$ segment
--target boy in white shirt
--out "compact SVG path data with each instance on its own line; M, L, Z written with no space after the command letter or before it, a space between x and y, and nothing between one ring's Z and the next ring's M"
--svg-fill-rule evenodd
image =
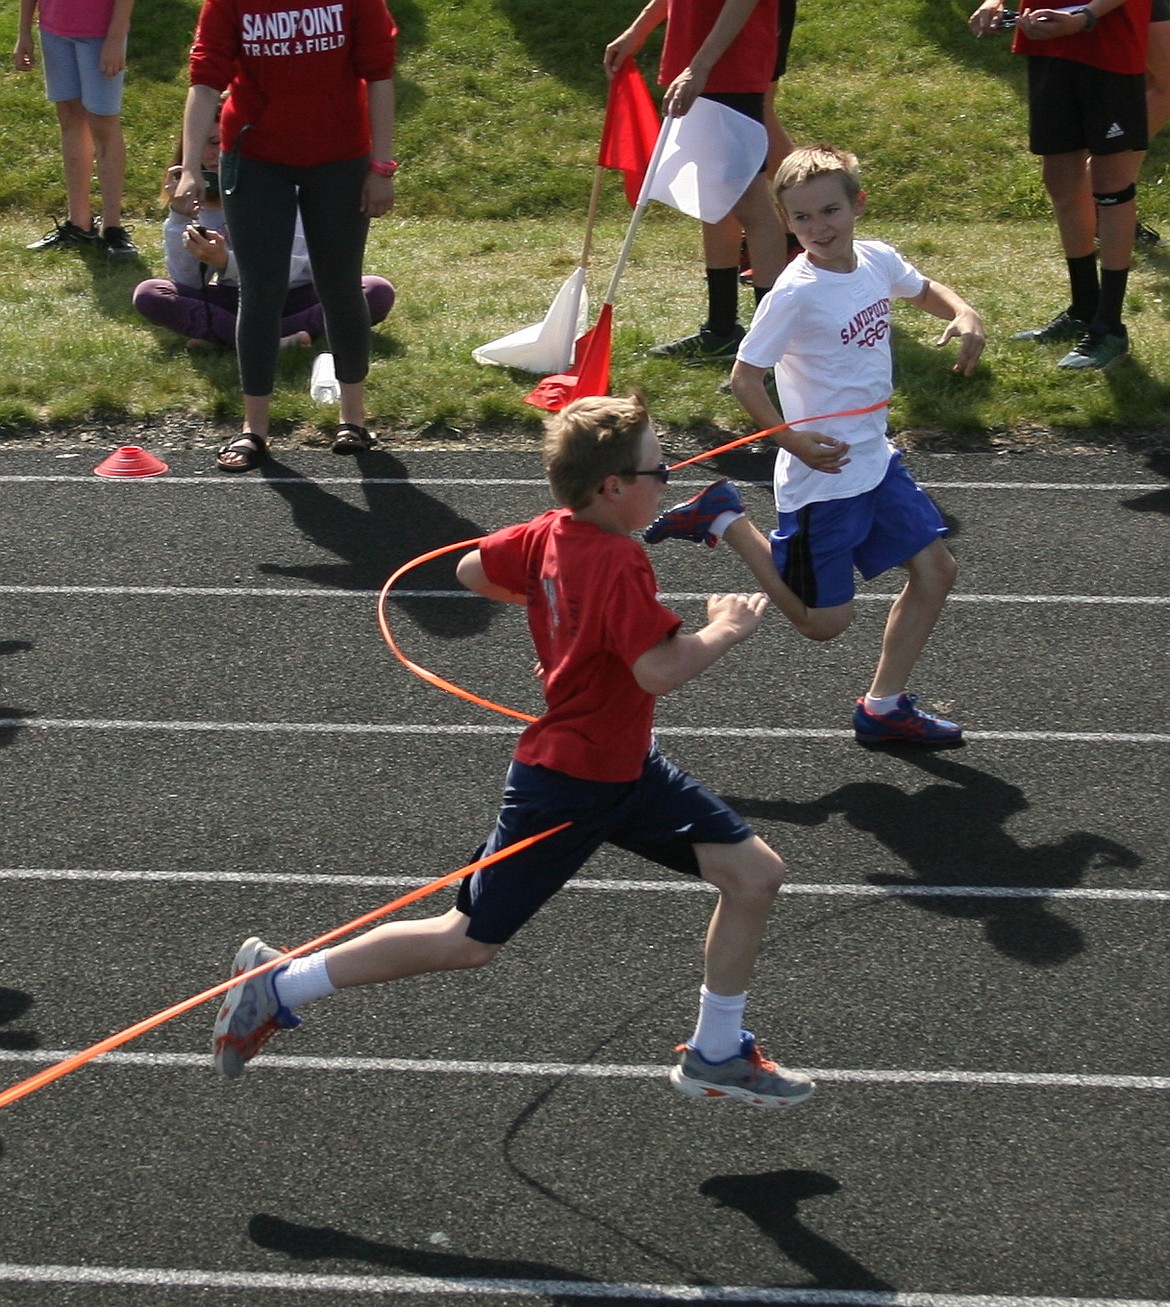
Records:
M750 569L763 589L803 636L826 641L846 631L854 616L854 567L867 581L897 565L905 567L909 579L890 610L877 667L868 693L857 700L852 719L857 740L864 744L905 741L936 745L960 743L962 727L921 710L905 687L956 579L957 563L940 538L947 530L938 511L902 465L900 454L886 437L886 405L892 389L891 304L896 297L949 322L937 344L960 341L955 371L971 376L985 344L980 315L950 288L926 278L883 242L854 240L854 226L866 206L855 157L832 146L795 149L777 171L773 192L804 252L790 263L757 309L732 371L732 389L760 430L827 413L843 416L778 431L774 484L779 522L767 540L746 516L737 489L725 479L664 514L644 534L650 544L671 536L714 545L723 537ZM769 397L764 378L773 365L783 416Z

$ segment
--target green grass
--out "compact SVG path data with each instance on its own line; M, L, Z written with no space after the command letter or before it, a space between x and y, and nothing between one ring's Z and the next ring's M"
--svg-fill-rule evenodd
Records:
M1135 353L1106 374L1068 376L1051 367L1057 352L1010 344L1011 331L1043 321L1065 302L1064 270L1036 161L1026 153L1022 61L1010 55L1007 40L974 41L965 28L967 7L919 0L860 0L849 6L810 6L801 14L778 107L797 141L834 140L859 153L870 201L860 234L890 239L928 274L954 286L982 311L991 341L978 377L965 381L949 372L953 351L932 348L941 324L905 308L895 315L898 391L891 409L893 425L928 442L944 431L976 438L1023 431L1160 433L1170 417L1170 250L1136 254L1127 312ZM392 6L401 29L399 157L403 162L395 213L372 230L366 267L394 280L400 302L376 334L368 404L378 428L420 439L478 428L536 431L542 414L522 401L536 378L474 364L472 347L539 319L579 257L605 99L601 50L637 10L636 0L408 0ZM0 178L0 428L10 437L52 424L182 413L232 423L241 409L232 356L194 356L138 319L128 302L135 281L162 269L159 179L174 145L186 89L186 55L198 8L194 0L137 0L123 123L131 151L126 208L147 268L117 268L70 253L34 256L22 248L62 212L60 158L54 117L39 74L0 73L7 164ZM642 221L615 305L613 387L643 386L661 424L698 433L749 430L735 401L716 390L722 373L643 357L647 344L694 329L704 309L698 224L653 204ZM607 173L588 282L597 310L630 220L617 175ZM324 427L332 416L308 398L309 356L282 357L273 415L287 427ZM1143 172L1139 203L1145 221L1170 231L1169 139L1156 142ZM10 49L15 33L14 6L0 13L0 45ZM640 62L652 86L658 46L652 42Z

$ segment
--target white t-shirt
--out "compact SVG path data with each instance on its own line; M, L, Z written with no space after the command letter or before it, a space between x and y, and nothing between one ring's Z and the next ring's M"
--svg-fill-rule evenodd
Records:
M891 317L892 299L912 299L924 289L927 280L891 246L878 241L854 241L857 268L847 273L820 269L803 254L791 262L759 305L736 357L755 368L775 367L777 391L786 421L864 408L889 398L892 390ZM779 511L794 511L810 502L851 497L873 488L881 481L894 448L885 437L888 410L881 408L863 415L808 423L799 429L818 431L850 443L849 463L837 474L815 471L783 449L777 453L773 485Z

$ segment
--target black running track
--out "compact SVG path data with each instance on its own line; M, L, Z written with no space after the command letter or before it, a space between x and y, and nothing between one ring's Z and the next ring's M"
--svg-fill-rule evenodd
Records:
M968 727L968 744L946 753L867 752L852 742L848 714L870 675L893 578L864 588L854 629L832 645L804 644L773 614L756 637L659 707L663 747L743 809L790 865L750 997L749 1020L769 1054L815 1074L818 1094L790 1113L691 1102L671 1092L664 1072L693 1023L709 894L647 865L604 853L486 971L346 994L316 1006L230 1087L209 1068L209 1003L0 1111L0 1304L92 1307L682 1301L981 1307L1170 1304L1170 878L1167 873L1169 487L1136 457L1116 456L916 456L911 466L949 517L962 578L913 688ZM548 502L535 453L424 452L347 461L305 451L243 478L214 475L207 453L170 454L165 478L111 482L92 476L96 456L6 450L0 460L0 1085L10 1085L220 980L244 936L296 946L466 862L490 824L517 723L424 684L389 653L376 624L377 590L408 559L541 510ZM538 704L522 616L458 592L447 556L405 575L387 603L391 628L409 658L488 697L529 712ZM652 551L664 595L694 625L709 591L745 588L732 555L672 542ZM761 523L771 511L766 458L727 459ZM700 464L676 478L680 499L712 475ZM409 911L445 909L449 891Z

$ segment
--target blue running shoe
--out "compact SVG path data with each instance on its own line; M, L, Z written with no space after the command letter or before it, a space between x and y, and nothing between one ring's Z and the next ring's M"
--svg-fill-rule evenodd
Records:
M213 1062L225 1079L238 1079L244 1075L246 1066L275 1032L300 1026L301 1020L280 1002L273 983L277 968L250 978L227 991L216 1020L213 1039ZM256 937L250 937L238 950L233 963L232 976L240 975L283 955Z
M739 1053L724 1061L708 1063L689 1042L679 1046L680 1060L670 1071L670 1081L679 1092L690 1097L712 1100L732 1098L760 1107L791 1107L804 1102L814 1091L814 1082L802 1073L783 1069L764 1057L751 1032L743 1031Z
M892 713L881 715L869 712L865 707L864 697L857 699L853 715L853 724L857 741L865 745L894 742L905 742L935 745L959 744L962 740L962 727L917 708L917 696L905 693L899 697L898 705Z
M731 511L741 516L746 512L737 487L726 478L721 478L693 498L667 510L645 529L642 537L650 545L669 538L676 538L698 543L705 543L714 549L719 540L709 532L712 524L722 513Z

